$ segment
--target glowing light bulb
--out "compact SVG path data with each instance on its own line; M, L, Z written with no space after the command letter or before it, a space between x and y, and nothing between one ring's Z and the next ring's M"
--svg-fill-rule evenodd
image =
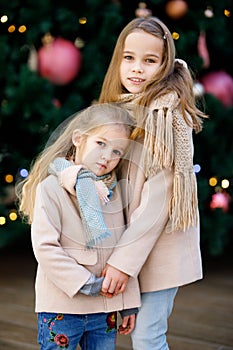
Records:
M87 22L87 18L86 17L82 17L79 19L79 23L82 24L86 24Z
M194 171L195 173L199 173L201 169L201 168L199 164L195 164L194 167Z
M18 29L19 32L22 33L26 32L27 29L25 25L21 25Z
M9 217L11 221L13 221L17 220L17 216L18 217L16 212L14 211L13 211L9 213Z
M9 33L13 33L15 30L16 29L14 25L10 25L12 26L9 26L8 31Z
M231 15L231 14L230 10L226 9L224 10L224 14L226 17L230 17Z
M216 186L218 181L217 180L215 177L213 177L209 179L209 185L213 187Z
M5 181L8 183L12 183L14 179L13 176L14 175L8 174L6 175L5 176Z
M178 40L180 36L179 33L175 32L174 33L173 31L172 36L174 40Z
M4 225L6 222L6 218L2 216L0 218L0 225Z
M229 186L229 180L225 179L224 178L221 182L221 187L224 188L228 188Z
M8 20L8 19L7 15L2 15L4 16L1 16L0 20L2 23L6 23Z
M19 172L21 177L26 178L28 175L28 170L23 168L22 170L21 168Z

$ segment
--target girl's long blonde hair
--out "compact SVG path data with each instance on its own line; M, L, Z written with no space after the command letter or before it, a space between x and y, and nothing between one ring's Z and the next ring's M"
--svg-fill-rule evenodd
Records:
M206 117L205 114L196 107L195 98L193 91L193 79L189 70L179 63L175 61L175 57L176 53L175 48L174 41L170 32L166 25L156 17L150 17L148 18L137 18L133 20L124 28L120 34L116 44L110 64L105 77L99 99L99 103L114 102L119 101L120 95L126 93L120 79L120 67L123 57L124 44L127 37L130 33L137 31L143 31L153 35L163 40L164 44L162 64L151 81L147 82L144 87L141 96L138 100L138 104L143 107L149 107L153 100L169 92L176 91L180 99L184 117L187 123L194 128L197 133L202 129L202 123L200 117ZM191 123L186 117L185 110L191 115L192 121ZM141 116L136 118L141 122Z
M18 198L18 202L19 210L23 218L29 223L31 223L33 219L33 214L36 192L37 185L45 179L49 175L48 171L50 163L57 157L64 157L67 159L71 159L74 147L72 140L73 132L78 129L81 135L88 135L101 127L108 125L119 125L123 126L129 135L132 133L134 123L130 115L123 109L112 104L95 104L68 119L63 125L54 131L45 148L32 163L30 173L26 179L17 184L16 189L16 194Z

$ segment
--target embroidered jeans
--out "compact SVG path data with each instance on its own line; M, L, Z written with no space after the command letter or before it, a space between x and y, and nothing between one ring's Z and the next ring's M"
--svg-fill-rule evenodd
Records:
M132 335L133 350L169 350L166 338L166 334L168 327L168 319L171 313L173 307L174 299L176 295L178 288L164 289L166 290L144 293L141 294L141 300L142 304L137 315L136 324L135 328Z
M38 341L41 350L56 350L61 349L76 350L79 343L82 350L116 350L117 319L117 312L105 313L101 313L81 315L69 314L45 313L38 313Z

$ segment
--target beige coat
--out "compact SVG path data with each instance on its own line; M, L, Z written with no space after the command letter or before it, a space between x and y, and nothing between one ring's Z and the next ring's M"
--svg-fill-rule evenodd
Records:
M106 226L111 230L112 236L104 240L100 248L85 249L85 237L81 220L79 214L76 197L70 194L61 187L56 176L51 175L38 185L34 213L34 219L32 225L32 243L35 256L38 262L38 267L36 279L36 312L55 312L81 314L103 312L108 312L136 307L140 305L140 293L137 280L131 277L126 292L110 299L102 296L94 297L84 295L78 292L89 278L92 273L99 277L116 243L119 239L124 230L124 225L122 211L122 204L118 189L116 188L112 199L104 209Z
M126 212L130 224L108 261L109 264L130 275L135 277L139 275L140 288L142 292L156 291L184 285L193 282L202 278L202 270L201 255L199 241L199 227L193 227L185 231L169 232L168 212L169 204L172 195L173 177L173 170L164 170L160 171L154 176L146 180L140 167L140 158L142 147L139 143L136 143L133 148L132 162L125 162L122 171L122 177L128 180L131 186L131 190L123 191L126 195ZM192 144L192 129L187 126L190 137L190 141Z

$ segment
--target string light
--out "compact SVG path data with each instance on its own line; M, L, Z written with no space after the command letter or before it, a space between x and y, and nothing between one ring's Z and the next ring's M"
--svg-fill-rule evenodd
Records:
M3 15L0 20L2 23L6 23L8 20L8 19L7 15Z
M179 33L175 32L174 33L173 31L172 36L174 40L178 40L180 36Z
M4 225L6 222L6 218L2 216L0 216L0 225Z
M21 177L26 178L28 175L28 170L23 168L24 169L20 169L19 173Z
M22 33L26 32L27 29L25 25L21 25L18 29L19 32Z
M7 183L11 183L15 180L14 179L13 175L9 174L8 174L6 175L5 176L5 180Z
M87 18L86 17L83 17L79 18L79 23L82 24L82 25L87 23Z
M209 185L213 187L215 187L217 184L218 183L217 178L213 177L209 179Z
M0 226L1 226L5 225L7 221L7 217L8 217L10 221L16 221L18 218L18 214L16 209L13 209L9 210L8 215L7 213L5 218L5 216L0 216ZM14 176L11 174L6 174L4 178L6 183L11 184L14 180ZM28 175L28 170L24 168L23 168L19 170L19 173L21 177L26 178Z
M229 187L229 180L225 179L224 178L221 182L221 187L225 189Z
M9 26L8 31L9 33L13 33L16 29L14 25L10 25L12 26Z
M195 164L194 167L194 171L195 173L199 173L201 169L201 166L199 164Z
M230 17L231 16L231 12L227 9L224 10L224 14L226 17Z
M9 213L9 217L11 221L13 221L17 220L18 216L15 210L13 210Z

